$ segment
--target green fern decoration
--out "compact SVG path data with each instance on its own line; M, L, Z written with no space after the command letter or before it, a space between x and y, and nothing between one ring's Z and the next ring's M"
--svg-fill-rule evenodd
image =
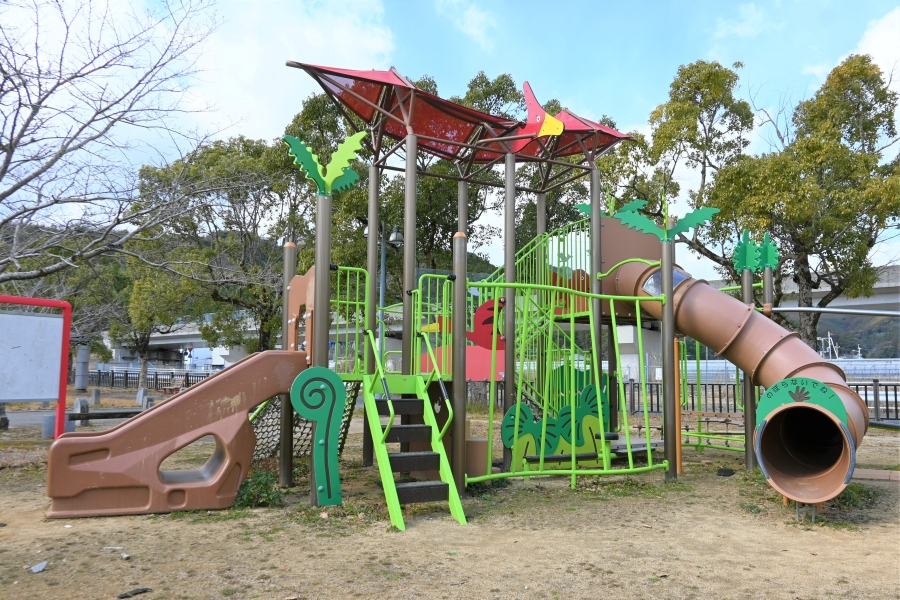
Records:
M622 206L615 214L616 218L623 214L631 212L636 212L643 208L649 201L643 200L634 200Z
M642 232L655 235L661 240L666 239L666 232L657 226L655 222L649 218L637 212L624 212L618 211L615 216L625 225Z
M760 251L758 245L754 241L750 239L748 230L744 230L741 241L736 246L733 258L733 263L736 270L739 273L745 270L758 271L760 264Z
M770 239L770 235L767 231L764 235L763 243L759 246L760 258L759 263L761 269L768 267L772 269L773 271L777 269L781 257L777 247Z
M300 166L306 173L306 178L316 183L318 189L320 193L324 192L326 185L322 171L322 167L319 163L317 155L313 154L302 140L291 136L284 136L283 140L288 146L290 150L289 155L294 157L294 164Z
M720 209L711 207L702 207L688 213L677 221L675 225L669 230L669 237L673 238L680 233L685 233L692 228L701 226L710 221L714 215L720 212Z
M304 142L291 136L284 136L283 140L290 148L289 154L295 158L294 164L298 165L307 173L306 177L315 182L320 195L331 195L333 191L340 191L350 188L359 178L358 174L349 167L350 161L356 158L356 153L362 148L361 141L368 133L363 131L349 137L337 147L324 171L316 155L312 153Z

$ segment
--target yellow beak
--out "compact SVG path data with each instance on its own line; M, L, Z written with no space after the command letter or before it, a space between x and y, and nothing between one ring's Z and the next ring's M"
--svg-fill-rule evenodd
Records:
M562 122L549 114L545 113L542 125L538 134L538 137L548 136L546 135L557 136L564 132L564 126Z

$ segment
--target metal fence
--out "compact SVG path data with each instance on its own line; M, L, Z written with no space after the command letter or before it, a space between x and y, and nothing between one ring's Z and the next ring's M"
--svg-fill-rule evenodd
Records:
M215 372L188 372L166 371L147 372L147 388L159 391L172 387L174 382L179 382L183 379L183 386L187 387L204 380ZM89 372L88 385L102 387L129 389L138 389L139 371L99 371L95 370Z

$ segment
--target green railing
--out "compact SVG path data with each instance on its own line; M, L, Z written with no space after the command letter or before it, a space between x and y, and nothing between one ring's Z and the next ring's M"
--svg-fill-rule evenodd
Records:
M358 378L368 372L366 342L363 332L366 326L366 308L369 300L368 289L368 274L364 269L340 266L331 276L332 296L330 303L330 314L336 321L335 325L334 370L345 379Z
M374 337L374 333L370 330L365 330L365 335L369 341L375 357L375 377L371 378L366 390L364 390L366 394L374 396L376 387L376 382L380 379L382 386L383 396L389 411L389 419L386 427L383 432L380 442L384 444L387 438L389 432L393 425L395 418L395 414L394 409L386 379L384 368L377 352L378 347Z
M469 483L507 477L527 477L539 475L570 475L574 487L577 475L598 475L614 473L638 472L666 467L668 463L654 463L649 437L649 421L640 319L641 302L664 302L663 297L622 297L591 293L567 287L543 284L483 281L467 283L479 292L479 303L498 298L509 289L514 290L517 315L516 347L507 350L516 352L516 381L517 385L512 452L514 457L519 455L519 429L523 403L530 397L530 404L540 411L540 439L537 466L528 469L516 464L509 473L491 473L494 439L495 407L491 402L488 409L488 455L486 468L487 476L466 478ZM568 407L571 415L575 415L579 389L590 381L601 391L603 378L599 357L595 317L589 309L583 312L577 307L589 307L592 299L633 303L637 316L644 428L647 436L642 453L647 456L647 466L636 467L622 377L617 375L619 406L614 408L623 416L619 432L624 434L628 468L612 468L610 447L604 440L598 454L603 468L580 468L574 448L577 437L575 418L569 422L573 450L565 464L548 467L544 440L547 436L548 420L559 415L563 408ZM588 319L589 338L586 351L575 340L576 321L578 317ZM620 365L617 322L613 311L610 330ZM496 351L492 355L491 396L495 392ZM492 345L495 351L499 330L497 324L503 320L498 318L492 330Z

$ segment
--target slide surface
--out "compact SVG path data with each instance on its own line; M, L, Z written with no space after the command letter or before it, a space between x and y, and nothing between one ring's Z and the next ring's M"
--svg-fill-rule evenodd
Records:
M50 447L48 471L48 494L52 501L47 517L58 518L156 513L184 510L226 508L232 504L241 483L247 475L256 440L249 418L250 411L264 401L279 394L288 393L295 378L307 365L305 352L268 351L254 354L108 431L64 434ZM185 471L160 471L160 465L171 454L208 434L215 438L215 451L200 469Z

